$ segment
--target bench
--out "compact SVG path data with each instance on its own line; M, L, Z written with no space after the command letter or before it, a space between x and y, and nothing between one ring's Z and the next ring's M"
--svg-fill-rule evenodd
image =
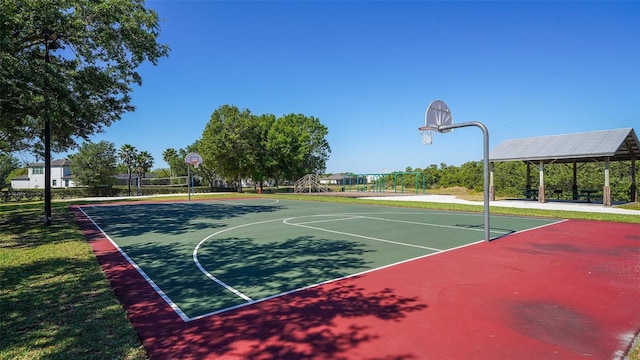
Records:
M536 200L538 196L538 189L524 189L523 194L526 198L533 198L533 200Z
M553 192L556 196L559 201L561 194L562 196L563 190L559 189L555 189L554 191L553 189Z
M600 190L592 190L588 189L590 190L579 190L578 195L580 197L586 197L587 202L590 203L591 201L592 196L600 192L598 191Z

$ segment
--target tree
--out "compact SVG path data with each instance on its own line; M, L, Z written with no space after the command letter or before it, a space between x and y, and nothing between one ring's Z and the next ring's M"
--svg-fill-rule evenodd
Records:
M458 178L458 186L461 186L471 190L482 191L484 190L483 165L483 161L470 161L462 164L459 170L457 178Z
M142 85L141 77L136 70L146 60L157 66L158 59L168 54L169 47L156 42L160 31L158 13L144 7L144 0L70 0L53 2L0 0L0 115L0 150L8 151L27 150L40 154L43 148L38 140L43 134L45 116L53 120L51 129L52 149L59 153L76 146L76 139L87 139L91 135L102 131L120 118L123 113L134 110L131 100L132 85ZM49 45L50 61L44 62L45 43L53 39L64 51L54 51L55 46Z
M318 118L310 117L305 117L302 124L303 130L309 136L303 136L302 139L304 142L304 161L305 173L311 173L320 174L326 172L326 162L328 161L331 151L329 144L326 138L328 134L328 128L321 123Z
M185 148L177 149L177 157L174 162L173 167L174 176L187 176L188 172L187 165L185 162L186 155L190 152L195 151L195 143Z
M249 170L249 175L259 186L262 191L264 181L270 178L274 178L275 173L273 167L269 165L272 163L272 155L268 150L268 134L276 119L274 114L265 114L259 116L253 115L251 123L248 129L247 128L250 155L249 153L250 160L253 165Z
M496 195L503 196L515 196L522 195L526 185L526 170L527 166L524 162L514 161L508 162L500 162L494 163L494 184ZM535 178L538 179L537 175Z
M249 175L252 162L249 141L249 125L251 121L251 112L246 109L241 110L231 105L223 105L214 111L203 132L200 144L203 159L214 171L227 180L232 181L238 180L238 192L242 192L242 179Z
M219 175L229 181L238 180L238 192L242 191L241 182L243 178L250 177L256 182L260 183L269 178L277 180L297 178L307 173L322 174L325 170L330 150L326 137L328 130L318 119L300 114L290 114L276 119L274 115L252 115L248 109L241 110L231 105L224 105L215 110L206 126L198 146L205 163Z
M145 151L141 151L135 158L136 168L136 172L142 177L151 169L154 163L154 158L149 152Z
M13 171L19 168L19 160L9 153L5 154L0 152L0 188L3 188L11 184L11 179L9 176Z
M460 186L459 175L460 169L457 167L452 165L450 166L444 163L440 163L440 174L439 186L446 188L451 187Z
M150 170L153 165L154 160L152 156L148 151L142 151L136 155L134 159L135 163L135 168L137 175L137 182L138 194L139 196L139 191L141 183L141 178L144 178L146 173Z
M427 187L432 187L437 186L438 182L439 182L440 176L437 166L438 165L432 164L430 166L422 170L423 175L425 176L425 180Z
M172 177L170 169L166 168L157 168L152 171L152 173L158 178L165 178Z
M132 171L135 166L135 160L137 155L137 151L135 147L129 144L123 144L118 152L118 156L123 164L127 167L128 181L128 195L131 196L131 185Z
M162 153L163 159L169 166L170 170L170 177L173 177L173 171L176 163L178 159L178 152L174 149L172 148L168 148Z
M115 179L117 160L115 145L112 143L104 140L97 143L83 143L79 148L78 154L70 155L70 165L74 179L79 185L96 188L102 186L109 186L115 184Z
M289 114L277 119L269 131L267 145L269 153L270 165L272 167L275 179L287 179L294 180L308 173L314 173L319 174L324 172L330 152L330 147L326 139L329 130L317 119L300 114Z
M17 177L22 176L27 176L28 174L28 168L26 167L20 167L22 168L17 168L12 171L6 176L5 181L8 186L11 184L11 180Z
M217 186L219 186L218 181L220 179L211 165L203 158L204 162L197 168L194 167L190 170L192 175L200 178L208 183L209 187L212 189ZM196 152L202 155L203 151L203 147L202 140L198 140L193 144L188 146L186 150L181 149L179 150L184 151L184 156L181 158L184 158L188 152ZM182 166L186 168L187 164L183 161L181 161Z

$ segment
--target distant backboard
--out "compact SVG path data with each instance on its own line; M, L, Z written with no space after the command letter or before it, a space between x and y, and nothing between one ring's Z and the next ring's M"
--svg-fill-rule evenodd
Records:
M199 165L203 163L203 160L200 154L193 152L188 154L187 154L185 158L185 163L188 164L194 165L197 169Z

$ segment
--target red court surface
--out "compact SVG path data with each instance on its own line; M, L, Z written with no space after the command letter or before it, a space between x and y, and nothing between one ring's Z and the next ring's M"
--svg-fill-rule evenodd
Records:
M640 225L571 220L425 258L283 296L235 310L185 323L172 310L111 244L79 211L74 210L78 220L151 358L156 359L515 359L607 359L623 357L640 327Z

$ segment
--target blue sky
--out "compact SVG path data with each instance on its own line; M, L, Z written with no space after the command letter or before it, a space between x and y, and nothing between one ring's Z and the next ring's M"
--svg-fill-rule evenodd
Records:
M249 109L255 114L276 114L300 113L318 118L329 130L328 140L332 150L326 172L380 173L443 163L454 165L482 159L482 133L477 127L462 128L446 134L436 134L432 146L422 146L417 128L423 124L426 107L436 98L448 103L456 123L481 120L490 131L490 149L507 139L630 127L640 132L640 2L516 2L286 1L280 2L148 1L147 6L156 10L163 20L160 42L169 44L172 52L156 66L145 64L140 69L144 84L132 94L137 111L128 114L93 140L108 140L119 146L129 143L154 155L156 167L166 167L161 154L167 147L184 148L199 138L214 109L226 103Z

